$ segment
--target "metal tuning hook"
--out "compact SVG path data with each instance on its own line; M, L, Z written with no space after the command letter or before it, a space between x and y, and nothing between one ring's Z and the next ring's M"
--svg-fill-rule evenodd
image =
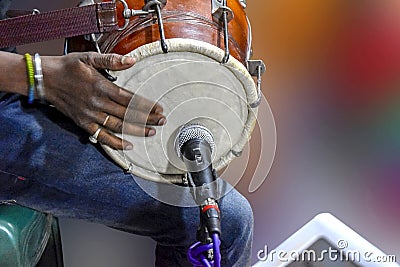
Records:
M253 76L257 77L257 100L254 102L249 104L251 108L255 108L259 106L261 102L261 82L262 84L261 76L265 73L266 69L266 67L263 61L261 60L248 60L247 63L247 67L249 72L251 76Z
M224 44L225 48L224 50L225 54L222 60L223 65L224 64L228 62L230 54L229 45L229 38L228 25L230 21L234 18L234 14L232 10L227 6L227 1L225 0L212 0L212 14L214 21L218 22L219 24L222 20L224 35Z
M161 13L161 9L159 5L157 5L155 6L158 22L159 31L160 35L160 39L161 47L164 53L168 53L168 47L166 41L165 33L163 25L162 15Z
M145 16L156 13L157 17L159 31L161 47L163 52L166 53L168 52L168 47L166 41L165 33L161 11L167 3L167 0L145 0L145 4L142 9L143 10L138 10L130 9L126 1L124 0L116 0L122 3L124 8L123 11L123 15L125 22L123 26L117 29L121 31L125 29L128 25L131 17L138 16Z

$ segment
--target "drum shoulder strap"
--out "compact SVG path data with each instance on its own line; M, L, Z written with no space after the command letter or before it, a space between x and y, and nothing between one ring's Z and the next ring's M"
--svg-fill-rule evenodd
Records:
M6 19L0 21L0 48L38 42L71 37L85 34L109 32L118 29L116 6L115 2L103 2L90 5L69 8L41 13L29 14Z

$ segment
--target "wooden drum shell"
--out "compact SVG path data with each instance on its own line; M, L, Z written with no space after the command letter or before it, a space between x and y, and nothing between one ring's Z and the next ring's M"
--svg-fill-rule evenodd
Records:
M168 0L162 12L165 35L167 39L178 38L183 38L192 39L205 42L213 45L224 50L224 34L222 21L217 22L213 20L211 0L194 1L182 0ZM138 16L132 17L127 27L121 31L116 31L102 35L98 41L101 51L105 53L111 53L126 54L143 45L159 40L160 37L156 14L142 17ZM250 31L246 14L242 6L238 0L227 0L227 6L232 10L234 17L228 24L229 42L230 54L245 65L248 58L248 52L250 48L249 39ZM70 39L68 43L68 52L77 51L86 51L95 50L93 43L87 41L82 37L76 37ZM144 4L144 0L126 0L130 9L141 10ZM122 15L124 8L122 2L117 2L117 7L118 21L121 28L124 24L124 19Z

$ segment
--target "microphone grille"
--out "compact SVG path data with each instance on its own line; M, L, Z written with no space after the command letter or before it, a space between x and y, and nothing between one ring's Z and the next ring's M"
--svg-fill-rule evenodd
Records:
M175 142L175 146L176 152L179 157L181 157L181 149L184 144L188 141L194 139L201 139L205 141L209 144L211 149L211 154L215 149L215 143L214 138L210 130L203 126L198 124L187 124L182 127L179 131L176 138Z

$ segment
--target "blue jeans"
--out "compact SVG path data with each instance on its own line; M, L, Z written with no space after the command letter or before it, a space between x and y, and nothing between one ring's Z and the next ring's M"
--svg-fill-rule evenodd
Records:
M130 174L126 173L98 147L88 142L88 134L75 125L72 121L49 106L39 105L32 107L24 106L21 96L9 94L5 95L0 94L0 201L14 200L19 204L52 214L58 217L81 219L102 224L135 234L149 236L157 242L156 255L156 266L191 266L186 259L187 248L196 241L196 232L199 222L199 211L197 207L185 208L168 205L156 200L143 191L137 184ZM253 216L251 208L247 200L233 188L220 201L222 219L221 252L223 261L222 266L235 266L242 267L250 265L253 224Z

